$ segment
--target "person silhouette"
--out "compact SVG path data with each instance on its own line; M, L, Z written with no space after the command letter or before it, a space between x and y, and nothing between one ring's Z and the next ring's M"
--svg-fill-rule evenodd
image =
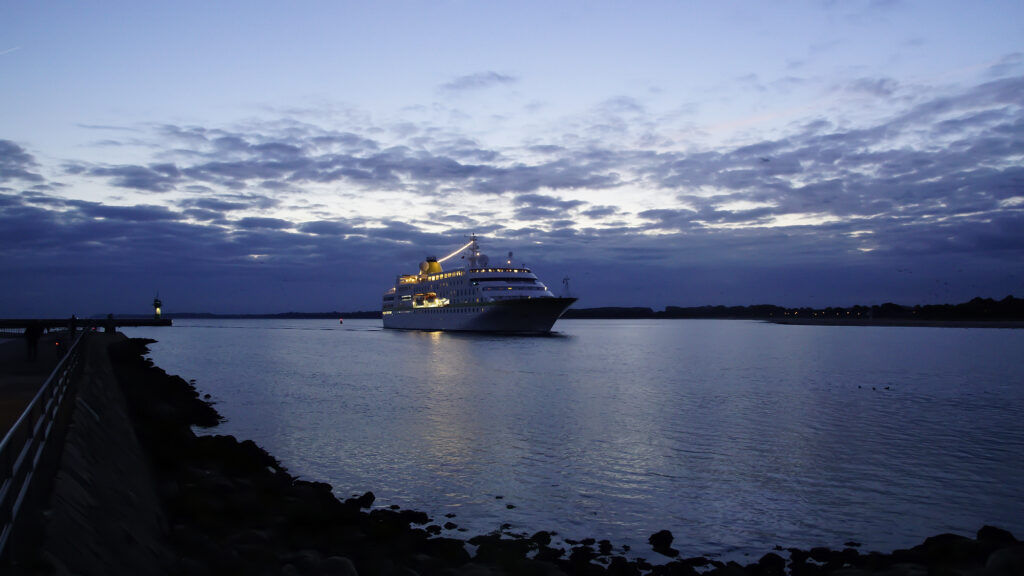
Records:
M25 329L24 334L26 341L27 360L33 361L37 358L38 348L38 342L42 334L43 330L39 323L33 320L28 323Z

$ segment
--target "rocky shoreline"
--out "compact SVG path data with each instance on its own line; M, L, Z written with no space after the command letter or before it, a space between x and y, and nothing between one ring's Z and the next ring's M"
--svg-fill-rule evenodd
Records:
M392 508L373 508L373 493L340 501L329 484L296 479L258 445L229 436L196 436L191 427L213 427L221 418L184 378L169 375L144 357L149 340L129 339L110 344L110 358L143 451L148 455L157 494L163 505L169 545L177 559L153 572L191 575L262 574L372 576L485 576L511 574L612 576L721 574L780 575L941 574L1024 575L1024 544L1002 529L982 526L974 538L950 534L937 535L910 549L883 553L861 553L854 542L844 549L777 549L746 565L701 557L679 559L668 530L650 536L651 548L666 558L662 565L615 555L613 545L605 540L568 541L567 547L553 546L551 533L541 532L528 536L499 532L462 539L441 536L447 519L435 521L422 512Z

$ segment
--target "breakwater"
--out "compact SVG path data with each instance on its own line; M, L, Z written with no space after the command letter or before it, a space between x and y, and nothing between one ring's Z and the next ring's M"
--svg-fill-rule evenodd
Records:
M669 532L652 533L650 544L665 560L656 564L615 554L612 542L585 539L557 547L548 533L514 534L506 530L464 539L441 536L447 524L457 524L458 518L432 519L422 512L377 506L371 493L339 500L330 485L297 479L254 443L225 436L196 436L191 426L215 426L219 416L187 382L156 367L143 357L146 341L109 339L110 371L94 370L86 388L97 388L96 406L84 395L89 410L77 406L72 431L114 418L131 422L139 450L104 437L84 438L81 452L90 456L75 466L92 477L77 500L55 501L54 514L85 499L93 502L79 508L100 512L118 502L133 502L139 517L126 516L112 523L121 531L98 530L91 547L95 556L139 553L141 565L149 562L149 573L194 574L331 574L388 575L587 574L854 574L888 573L899 574L984 571L991 574L1020 574L1024 550L1011 533L985 526L973 537L940 534L910 549L888 553L862 552L853 541L844 549L778 549L745 566L703 557L679 558ZM51 536L36 564L40 571L63 565L69 572L123 574L139 572L87 570L79 566ZM97 496L95 492L118 485L131 486L132 496ZM80 514L79 522L96 522ZM131 431L115 434L132 438Z

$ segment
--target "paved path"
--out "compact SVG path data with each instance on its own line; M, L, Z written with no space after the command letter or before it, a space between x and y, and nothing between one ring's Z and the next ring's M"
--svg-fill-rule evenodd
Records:
M137 441L126 403L109 358L107 347L126 338L123 334L92 333L84 352L82 375L78 378L74 409L63 447L60 468L55 478L37 565L28 564L23 571L15 571L14 576L45 573L57 576L163 576L180 573L170 569L176 559L169 546L168 527L149 467L148 459Z
M65 333L43 334L39 341L37 358L33 361L28 360L25 339L20 337L14 338L0 338L0 439L4 436L20 415L53 370L64 352L66 346L62 345L58 349L57 343L59 339L64 344Z

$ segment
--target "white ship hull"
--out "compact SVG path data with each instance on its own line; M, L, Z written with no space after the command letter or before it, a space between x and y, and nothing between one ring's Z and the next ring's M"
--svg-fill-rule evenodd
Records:
M398 276L393 287L382 296L382 319L384 328L395 329L522 333L549 333L554 324L576 299L569 297L556 297L529 269L512 265L511 255L503 266L490 266L486 255L480 254L475 235L468 244L441 260L430 258L421 264L419 273ZM445 272L441 267L441 262L464 253L465 267Z
M443 308L398 310L383 316L383 328L400 329L542 334L550 332L554 324L576 299L552 297L501 301L482 306L447 307Z

